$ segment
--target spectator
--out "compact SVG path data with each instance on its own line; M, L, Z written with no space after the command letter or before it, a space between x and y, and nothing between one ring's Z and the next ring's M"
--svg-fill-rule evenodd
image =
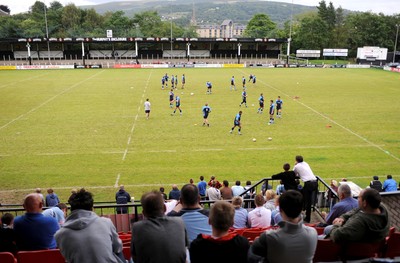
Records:
M296 190L297 188L296 179L300 178L297 176L296 175L294 171L290 171L290 165L289 163L285 163L283 166L284 172L279 173L271 176L272 179L280 179L283 185L285 190L290 190L288 189ZM278 195L278 190L277 193Z
M274 190L270 189L265 192L265 201L264 207L270 210L271 211L275 210L276 206L276 204L275 200L276 194Z
M383 186L383 191L388 192L397 191L397 183L392 177L392 175L387 175L387 179L384 181Z
M233 207L234 205L235 211L233 228L246 228L248 225L248 211L242 207L243 201L242 197L236 196L238 197L233 197L232 202Z
M282 218L279 207L279 196L275 196L275 209L271 211L271 224L272 226L279 225L279 224L282 220Z
M279 223L280 228L276 230L269 230L261 234L259 238L254 241L249 253L251 256L254 254L265 258L264 262L274 263L283 262L312 262L313 257L317 246L317 233L315 229L304 225L302 220L301 213L303 205L303 196L297 191L293 190L289 190L279 196L279 205L280 211L283 221Z
M400 183L399 181L399 185L397 189L399 192L400 190Z
M52 249L56 248L56 243L54 237L54 235L59 228L58 222L53 217L47 217L42 214L42 209L43 205L41 196L36 193L26 195L23 206L26 211L25 215L16 217L14 221L14 228L18 250L33 250Z
M251 190L247 192L246 193L244 197L245 199L249 199L253 198L255 193L253 188L252 190L251 187L252 187L251 182L252 181L248 180L246 182L246 186L244 188L245 191L249 189L251 189Z
M206 195L206 192L207 184L204 180L204 176L200 176L200 180L197 185L201 199L205 199Z
M348 212L335 219L333 222L333 227L330 233L330 237L333 241L338 243L343 242L377 242L383 240L388 234L390 225L389 222L388 211L381 203L381 198L380 194L376 189L368 188L363 190L358 197L358 203L359 207Z
M189 181L190 184L194 184L194 180L191 178Z
M336 198L334 193L329 189L327 191L326 189L327 199L328 197L328 202L330 205L330 209L332 209L332 206L335 205L336 201ZM338 196L338 182L336 180L332 179L330 183L330 187Z
M262 194L264 195L267 190L272 189L272 185L269 184L267 180L265 180L261 187Z
M124 189L124 185L120 185L120 189L119 190L116 194L115 197L117 205L118 204L126 204L131 201L131 197L129 193ZM117 214L127 214L128 212L128 207L124 206L126 207L118 207L116 208L117 212Z
M233 196L240 196L244 191L244 187L241 186L241 183L238 179L235 183L234 187L233 185L232 188Z
M164 187L160 187L159 189L162 196L164 200L164 201L168 199L167 195L165 193L165 188Z
M185 263L186 259L186 247L188 246L188 242L186 234L185 226L181 218L175 217L168 217L164 216L165 209L164 200L157 190L142 195L141 202L145 219L134 223L132 227L131 254L134 262L180 262Z
M118 236L115 227L109 218L100 217L92 211L94 202L92 194L84 189L80 189L75 195L71 196L69 202L71 206L71 212L63 226L55 235L58 247L67 262L86 262L109 263L118 263L122 262L122 243Z
M169 193L169 199L173 199L178 200L180 199L181 192L178 188L176 184L174 184L173 186L172 184L172 189Z
M14 217L12 214L8 213L4 213L1 218L0 235L0 252L10 252L16 255L17 249L15 242L15 234L13 228Z
M46 205L47 207L51 207L55 206L60 202L58 197L57 194L55 194L52 188L49 188L47 191L48 194L46 196Z
M306 215L304 219L305 223L310 223L311 217L311 208L315 200L318 187L317 179L313 173L308 163L304 162L302 156L295 156L296 163L293 170L297 176L299 176L304 183L304 187L303 187L302 191L304 198L304 206L306 211Z
M202 233L207 234L211 234L211 228L208 222L209 211L202 208L199 203L200 199L198 189L195 185L189 184L185 184L182 188L180 200L180 204L172 211L167 216L180 216L184 221L188 236L189 243L196 238L198 234Z
M250 246L248 240L244 237L232 232L229 232L230 227L232 227L234 220L235 209L230 203L223 201L218 201L211 207L209 219L212 229L212 235L203 234L199 234L195 240L194 239L190 246L190 259L192 263L202 263L206 262L215 263L227 262L236 263L247 262L247 253Z
M216 180L216 178L213 174L213 177L212 175L208 183L208 186L211 186L213 180L215 183L215 188L219 189L219 188L223 187L222 186L218 180Z
M285 188L282 180L281 179L279 185L277 185L276 189L276 193L277 195L281 195L282 193L286 191L286 190Z
M382 192L383 191L383 187L381 182L379 181L379 177L377 176L373 176L373 180L371 181L369 186L374 189L378 191L378 192Z
M350 187L346 184L342 184L338 189L338 194L340 202L334 205L329 213L326 218L326 224L331 225L335 219L339 217L343 214L353 209L358 207L358 202L352 197L352 193Z
M47 209L42 212L43 215L55 218L60 226L61 226L64 224L66 216L67 216L67 209L68 211L67 205L63 203L60 203L55 206Z
M248 217L248 223L249 227L254 228L258 227L261 228L269 227L271 224L271 210L267 209L263 206L264 204L264 198L261 194L257 194L255 197L254 202L256 206L253 210L249 212Z
M35 193L39 194L41 196L43 204L45 204L45 200L43 195L42 192L41 188L36 188Z
M214 180L211 184L210 188L207 189L206 194L206 195L210 201L214 201L221 200L221 195L220 190L216 188L216 183Z
M221 194L221 198L224 200L231 200L233 198L233 194L232 190L229 186L229 182L226 180L223 181L223 186L220 190Z

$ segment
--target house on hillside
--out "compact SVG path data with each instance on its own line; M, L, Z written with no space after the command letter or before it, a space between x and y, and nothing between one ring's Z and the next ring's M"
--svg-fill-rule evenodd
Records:
M234 24L232 20L225 20L219 25L199 25L196 30L196 31L200 38L234 38L243 36L244 31L246 27L245 25L235 24Z

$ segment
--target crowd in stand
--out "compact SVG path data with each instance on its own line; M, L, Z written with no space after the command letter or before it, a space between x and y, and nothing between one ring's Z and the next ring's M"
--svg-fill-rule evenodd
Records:
M301 156L296 156L296 164L291 172L289 164L283 164L284 171L271 177L282 181L276 191L267 185L258 193L249 190L252 182L247 181L244 187L238 179L231 188L225 179L222 184L213 175L207 183L202 175L196 185L192 179L180 189L174 184L168 196L163 188L143 194L140 200L143 210L144 220L133 223L130 246L130 252L134 262L298 262L312 262L318 239L330 239L337 243L348 242L376 242L385 239L389 231L389 217L387 209L381 204L380 191L390 191L397 190L397 184L389 174L383 185L375 175L369 187L361 190L356 201L349 183L331 181L332 190L337 191L338 202L333 203L328 214L323 214L323 222L318 225L325 228L323 234L318 236L316 229L310 225L312 197L318 187L316 178L310 167ZM37 250L59 248L67 262L124 262L123 245L111 220L99 216L93 212L93 195L84 189L73 191L68 201L72 210L67 218L67 204L61 203L52 189L48 189L46 198L38 188L35 193L27 195L23 204L26 214L14 218L12 214L6 213L1 217L0 240L0 251L9 251L15 254L19 250ZM115 197L117 204L126 204L133 200L122 184ZM262 229L257 239L250 241L239 233L244 229ZM254 198L254 207L244 208L244 198ZM215 201L207 209L200 204L201 200ZM117 207L116 213L128 213L127 207ZM299 178L304 182L301 188L298 182ZM45 204L49 208L42 211Z

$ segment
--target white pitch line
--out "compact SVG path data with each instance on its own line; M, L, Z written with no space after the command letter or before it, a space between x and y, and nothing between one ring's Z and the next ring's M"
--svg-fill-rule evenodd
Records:
M366 138L362 136L348 128L337 122L325 115L319 112L313 108L298 100L296 100L296 102L318 115L332 123L340 127L346 131L362 140L366 143L380 150L391 157L400 162L400 158L392 154L380 146L370 141ZM291 98L288 94L277 88L263 81L259 81L261 82L268 87L277 91L289 98Z
M116 181L114 187L117 188L119 184L120 174L120 172L117 176Z
M35 76L25 79L10 83L6 84L0 86L0 89L3 88L13 85L13 84L22 82L29 81L34 79L43 77L44 76L49 74L50 73L47 73L43 74Z
M195 149L192 151L197 152L202 152L217 151L224 151L224 149L220 149L216 148L217 149Z
M151 150L146 152L155 153L175 153L178 151L174 150Z
M23 114L12 120L0 127L0 130L7 127L11 124L17 121L23 117L30 114L35 111L52 101L61 95L62 95L67 92L85 82L91 79L104 72L104 70L103 70L99 72L86 79L79 82L73 85L59 93L48 99L39 105L33 108L27 112Z
M143 92L142 97L140 100L140 102L133 122L132 125L128 139L128 140L125 151L122 158L123 162L125 160L128 153L128 149L131 142L131 140L133 133L135 129L135 126L139 116L139 112L141 111L141 106L143 103L144 96L146 93L147 89L149 85L149 80L150 80L152 75L152 71L151 71L146 82L145 88L144 88Z

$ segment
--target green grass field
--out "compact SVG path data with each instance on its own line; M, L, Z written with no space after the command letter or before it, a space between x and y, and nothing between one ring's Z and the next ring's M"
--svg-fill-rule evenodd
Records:
M181 185L193 178L196 183L201 174L207 179L214 174L221 181L250 180L254 182L281 171L284 162L293 164L295 155L303 155L316 174L327 180L345 177L365 187L374 175L379 175L382 180L386 174L392 174L396 180L400 181L400 75L373 69L268 69L232 68L228 69L159 69L119 70L108 69L33 71L1 71L0 98L0 203L17 203L36 187L47 188L52 186L65 202L72 188L85 187L94 193L96 201L113 201L117 185L124 184L129 192L138 200L144 191L164 186L168 192L172 183ZM161 90L161 75L178 75L179 81L183 72L187 77L186 89L174 92L181 96L183 115L171 116L168 99L168 90ZM280 95L284 101L283 118L276 120L274 125L267 125L269 114L256 114L259 95L262 91L267 102ZM250 73L257 75L257 85L248 84L248 108L239 108L242 91L229 91L230 76L235 75L238 88L243 76L248 77ZM242 109L242 135L229 134L235 114ZM207 101L211 107L210 128L202 127L201 108ZM146 121L143 104L148 97L152 105L151 118ZM205 95L207 79L213 83L213 95Z

